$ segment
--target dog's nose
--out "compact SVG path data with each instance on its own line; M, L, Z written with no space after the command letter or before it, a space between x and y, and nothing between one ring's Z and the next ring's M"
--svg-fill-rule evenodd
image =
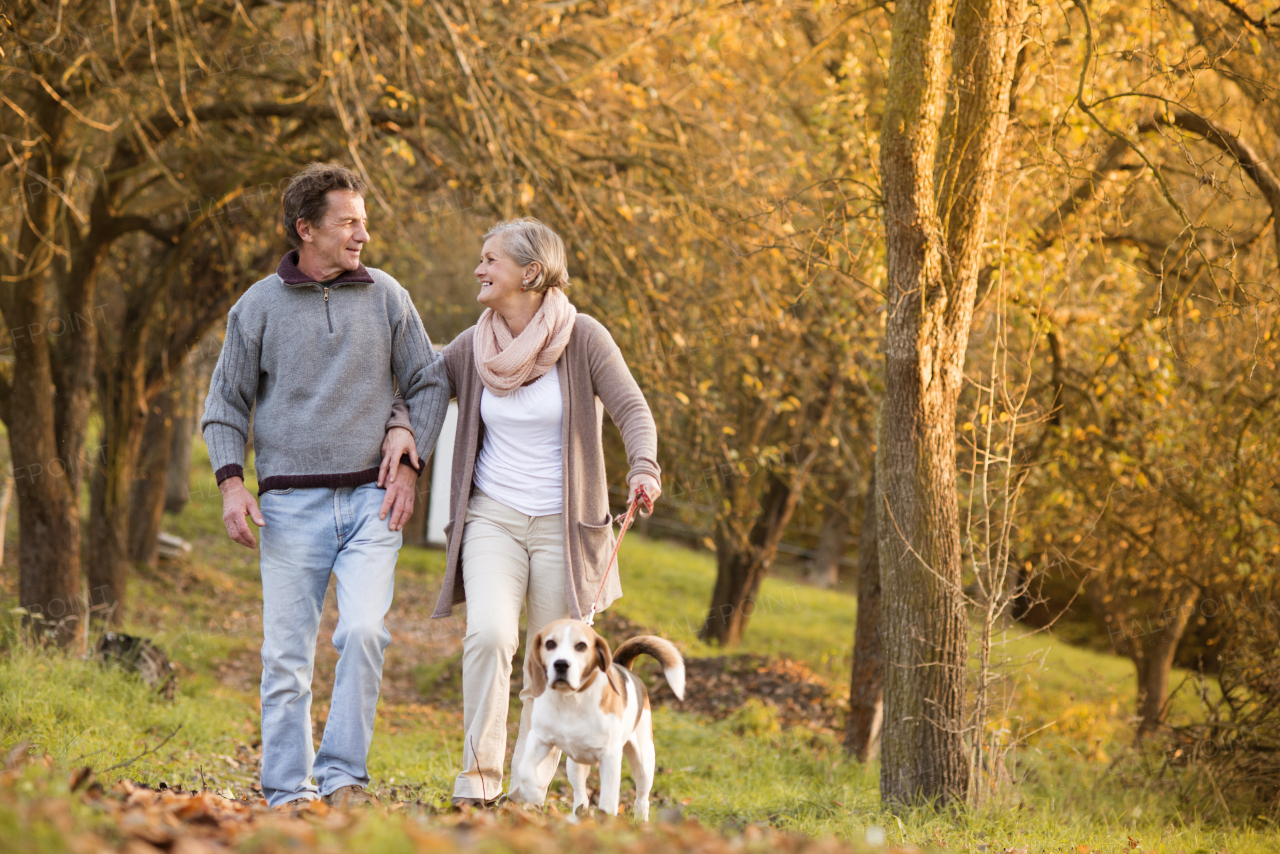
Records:
M554 663L554 668L557 673L563 673L567 672L569 664L566 660L556 660Z

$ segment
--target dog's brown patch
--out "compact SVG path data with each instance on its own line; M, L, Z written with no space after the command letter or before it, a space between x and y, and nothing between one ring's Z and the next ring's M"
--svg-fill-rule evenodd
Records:
M625 696L622 688L611 671L606 671L607 683L601 694L600 708L605 714L614 715L621 717L625 708Z
M547 679L542 656L543 632L539 632L530 642L526 651L524 666L524 676L526 683L530 685L534 698L538 697L545 692L547 685Z
M588 640L594 647L596 663L600 670L609 674L613 664L613 657L607 641L602 637L589 628L586 628L586 632L590 633Z
M587 690L593 683L598 675L597 671L593 669L590 676L585 679L576 691L578 693Z

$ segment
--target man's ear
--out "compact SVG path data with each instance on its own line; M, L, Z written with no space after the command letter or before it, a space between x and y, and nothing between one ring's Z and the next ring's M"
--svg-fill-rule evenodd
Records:
M594 641L597 665L607 676L612 664L612 655L608 644L603 637L597 634Z
M311 223L306 219L298 218L295 223L295 229L302 240L307 243L312 242L313 239Z
M542 658L543 636L540 631L530 642L526 654L524 665L524 676L526 684L530 686L534 699L540 696L546 691L547 681L546 669Z

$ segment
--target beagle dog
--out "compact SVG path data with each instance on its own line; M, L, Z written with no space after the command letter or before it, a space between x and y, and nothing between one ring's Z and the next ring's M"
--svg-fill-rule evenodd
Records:
M649 653L662 665L666 680L678 698L683 699L686 667L678 650L669 641L649 635L629 639L611 653L608 643L583 622L564 618L550 624L535 636L524 661L525 679L534 694L530 729L517 776L528 783L518 786L519 792L544 792L549 781L537 780L537 767L554 746L566 753L566 770L573 789L573 813L588 802L587 777L591 766L600 766L599 810L610 815L618 814L622 757L626 755L637 787L633 814L644 822L648 820L649 796L655 773L655 752L650 704L645 684L629 668L638 655Z

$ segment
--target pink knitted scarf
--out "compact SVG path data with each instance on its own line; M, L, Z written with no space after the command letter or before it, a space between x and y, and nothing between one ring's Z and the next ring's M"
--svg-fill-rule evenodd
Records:
M473 339L474 359L483 384L495 395L504 396L547 373L554 365L568 344L577 311L560 288L554 286L546 292L539 310L518 337L513 335L505 319L491 308L487 308L478 321Z

